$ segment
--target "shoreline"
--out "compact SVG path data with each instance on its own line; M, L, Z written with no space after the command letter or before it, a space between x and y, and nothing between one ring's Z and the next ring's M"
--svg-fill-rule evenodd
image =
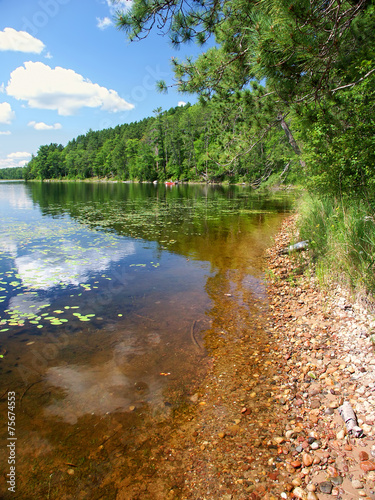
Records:
M289 420L285 428L284 435L278 438L281 453L286 459L285 471L290 475L282 498L328 499L334 497L344 500L362 498L375 499L375 425L375 361L372 341L370 337L375 325L374 317L359 303L352 302L348 293L338 287L329 291L320 289L314 276L296 275L296 270L307 262L307 256L280 256L279 251L289 243L291 234L295 233L295 215L285 220L272 248L268 250L267 267L273 271L274 278L268 285L271 312L270 326L278 343L278 356L285 381L279 387L280 393L277 397L284 407L283 411ZM350 402L365 436L358 438L348 435L346 425L337 410L344 401Z
M249 335L234 334L211 349L212 365L200 389L194 396L195 411L175 428L166 443L164 463L160 464L158 475L166 487L161 498L201 500L274 500L283 499L328 500L334 498L344 500L375 500L375 361L370 334L375 325L374 318L359 305L351 302L345 292L337 288L329 293L319 288L315 278L297 272L305 264L308 254L279 255L280 250L288 245L295 233L296 215L285 218L266 256L268 308L265 315L261 310L260 316ZM348 401L354 410L364 435L359 438L348 436L346 426L338 411L343 401ZM148 498L148 487L142 497Z

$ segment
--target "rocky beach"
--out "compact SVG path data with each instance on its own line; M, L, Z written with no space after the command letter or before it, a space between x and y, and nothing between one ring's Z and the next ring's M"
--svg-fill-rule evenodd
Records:
M120 493L117 498L221 500L268 500L285 499L328 500L334 498L344 500L375 499L375 372L375 361L371 336L375 326L374 316L367 308L351 299L348 293L338 287L322 290L318 284L311 267L308 250L290 255L281 251L297 238L295 227L296 215L286 218L266 256L264 266L267 279L268 305L249 321L233 308L232 327L218 336L205 336L205 343L210 355L210 367L203 382L189 397L190 410L179 419L178 424L163 436L162 443L150 460L156 467L156 473ZM230 301L232 296L225 294L222 301ZM349 414L340 414L343 408L350 409Z

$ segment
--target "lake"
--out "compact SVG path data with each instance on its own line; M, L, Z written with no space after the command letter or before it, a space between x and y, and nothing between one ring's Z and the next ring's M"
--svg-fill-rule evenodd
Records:
M77 499L115 498L120 484L126 479L130 485L135 470L140 469L167 428L178 427L178 420L185 412L194 417L194 397L210 367L215 342L232 325L238 311L256 325L267 309L262 258L282 220L292 209L293 197L282 193L260 195L246 186L164 185L97 182L42 183L0 182L0 387L1 442L14 444L16 469L11 471L11 448L5 444L0 449L1 469L14 475L16 498ZM14 498L7 482L2 478L2 498Z

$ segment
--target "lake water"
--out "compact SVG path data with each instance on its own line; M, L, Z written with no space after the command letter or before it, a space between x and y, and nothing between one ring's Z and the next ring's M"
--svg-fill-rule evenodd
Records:
M110 183L42 183L0 182L0 410L2 414L0 462L1 470L9 473L9 442L16 437L16 498L91 498L116 498L117 485L114 471L121 461L121 479L132 474L132 467L124 468L121 458L125 453L134 466L145 457L145 442L158 429L173 425L177 414L185 408L191 412L191 400L210 365L210 345L227 328L225 307L231 307L231 319L237 307L251 318L263 315L267 306L261 258L293 201L286 195L260 195L243 186L228 187L195 185L167 187L163 185ZM6 426L8 394L15 392L15 425ZM2 475L2 498L15 498ZM223 305L223 297L231 297L231 306ZM116 442L109 453L104 445Z

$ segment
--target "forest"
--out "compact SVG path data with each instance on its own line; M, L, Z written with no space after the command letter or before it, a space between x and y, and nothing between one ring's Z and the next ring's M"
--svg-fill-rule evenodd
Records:
M252 119L243 113L239 116L234 116L232 122L228 121L228 106L223 110L216 102L174 107L166 112L159 108L155 110L155 116L136 122L100 131L91 131L70 141L65 147L55 143L41 146L37 154L22 171L22 176L27 180L107 178L111 180L156 181L163 181L167 180L217 182L249 182L256 188L273 173L286 174L293 162L293 152L282 129L275 128L248 153L242 152L232 161L227 150L231 145L226 143L225 135L229 126L241 133L240 129L246 130L246 121Z
M171 87L199 96L199 103L166 110L155 108L153 116L140 121L101 131L91 131L70 141L66 146L55 144L43 145L23 170L24 179L74 179L99 178L144 181L168 180L216 182L245 182L256 188L268 183L302 185L305 194L301 200L300 234L309 240L322 275L346 280L355 289L375 290L375 221L374 216L375 194L375 37L374 22L375 6L372 0L191 0L134 0L131 9L117 11L116 24L134 43L140 43L152 30L168 36L173 46L195 42L202 46L202 53L195 60L173 58L174 81L157 83L161 93ZM208 39L216 42L204 51Z

